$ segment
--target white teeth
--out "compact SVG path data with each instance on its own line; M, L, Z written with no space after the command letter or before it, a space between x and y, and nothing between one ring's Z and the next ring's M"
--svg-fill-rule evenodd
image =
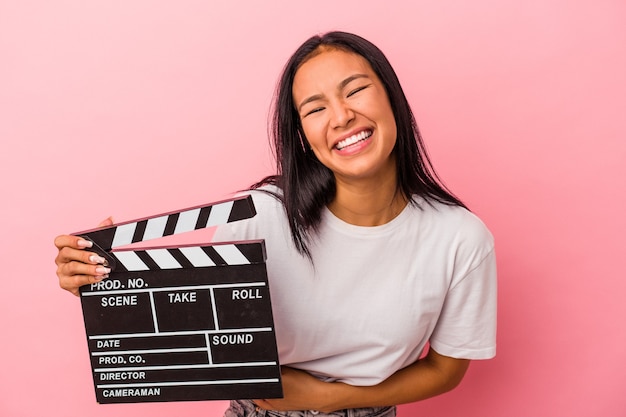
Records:
M369 137L373 133L370 131L363 131L343 140L337 143L336 147L339 151L346 147L352 145Z

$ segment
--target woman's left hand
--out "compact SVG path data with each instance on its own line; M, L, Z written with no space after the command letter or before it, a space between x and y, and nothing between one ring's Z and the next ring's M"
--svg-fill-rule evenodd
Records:
M254 400L255 404L261 408L268 410L280 411L299 410L315 410L325 412L335 411L326 409L325 402L330 399L328 389L331 384L319 380L306 372L283 366L281 372L283 391L284 397L281 399L270 399Z
M431 348L425 357L398 371L378 384L370 386L355 386L340 382L324 382L303 371L286 367L282 368L283 399L267 399L254 401L260 408L278 411L305 410L314 410L328 413L339 409L384 406L420 401L451 390L461 382L470 362L466 359L458 359L441 355Z

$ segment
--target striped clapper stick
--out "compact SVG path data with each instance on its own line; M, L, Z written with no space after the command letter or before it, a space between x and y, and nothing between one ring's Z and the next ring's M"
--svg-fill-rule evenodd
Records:
M90 250L106 256L113 268L110 277L98 283L81 287L80 292L97 402L102 403L121 403L231 399L276 398L282 397L280 373L265 261L264 241L249 241L188 245L139 247L139 242L249 218L256 214L251 198L247 196L75 234L96 243Z

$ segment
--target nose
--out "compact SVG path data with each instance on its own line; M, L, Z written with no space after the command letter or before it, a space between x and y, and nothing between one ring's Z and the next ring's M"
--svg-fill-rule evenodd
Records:
M346 102L342 100L339 100L331 105L331 126L334 128L342 128L348 126L355 116L354 112Z

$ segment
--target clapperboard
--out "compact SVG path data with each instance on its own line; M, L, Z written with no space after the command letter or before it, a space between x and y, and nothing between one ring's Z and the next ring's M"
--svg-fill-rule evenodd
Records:
M108 279L79 288L97 401L101 403L116 403L234 399L275 398L283 397L265 259L264 241L231 242L191 245L136 247L131 244L249 218L256 214L251 197L246 196L74 234L93 242L93 248L87 249L106 258L112 270Z

